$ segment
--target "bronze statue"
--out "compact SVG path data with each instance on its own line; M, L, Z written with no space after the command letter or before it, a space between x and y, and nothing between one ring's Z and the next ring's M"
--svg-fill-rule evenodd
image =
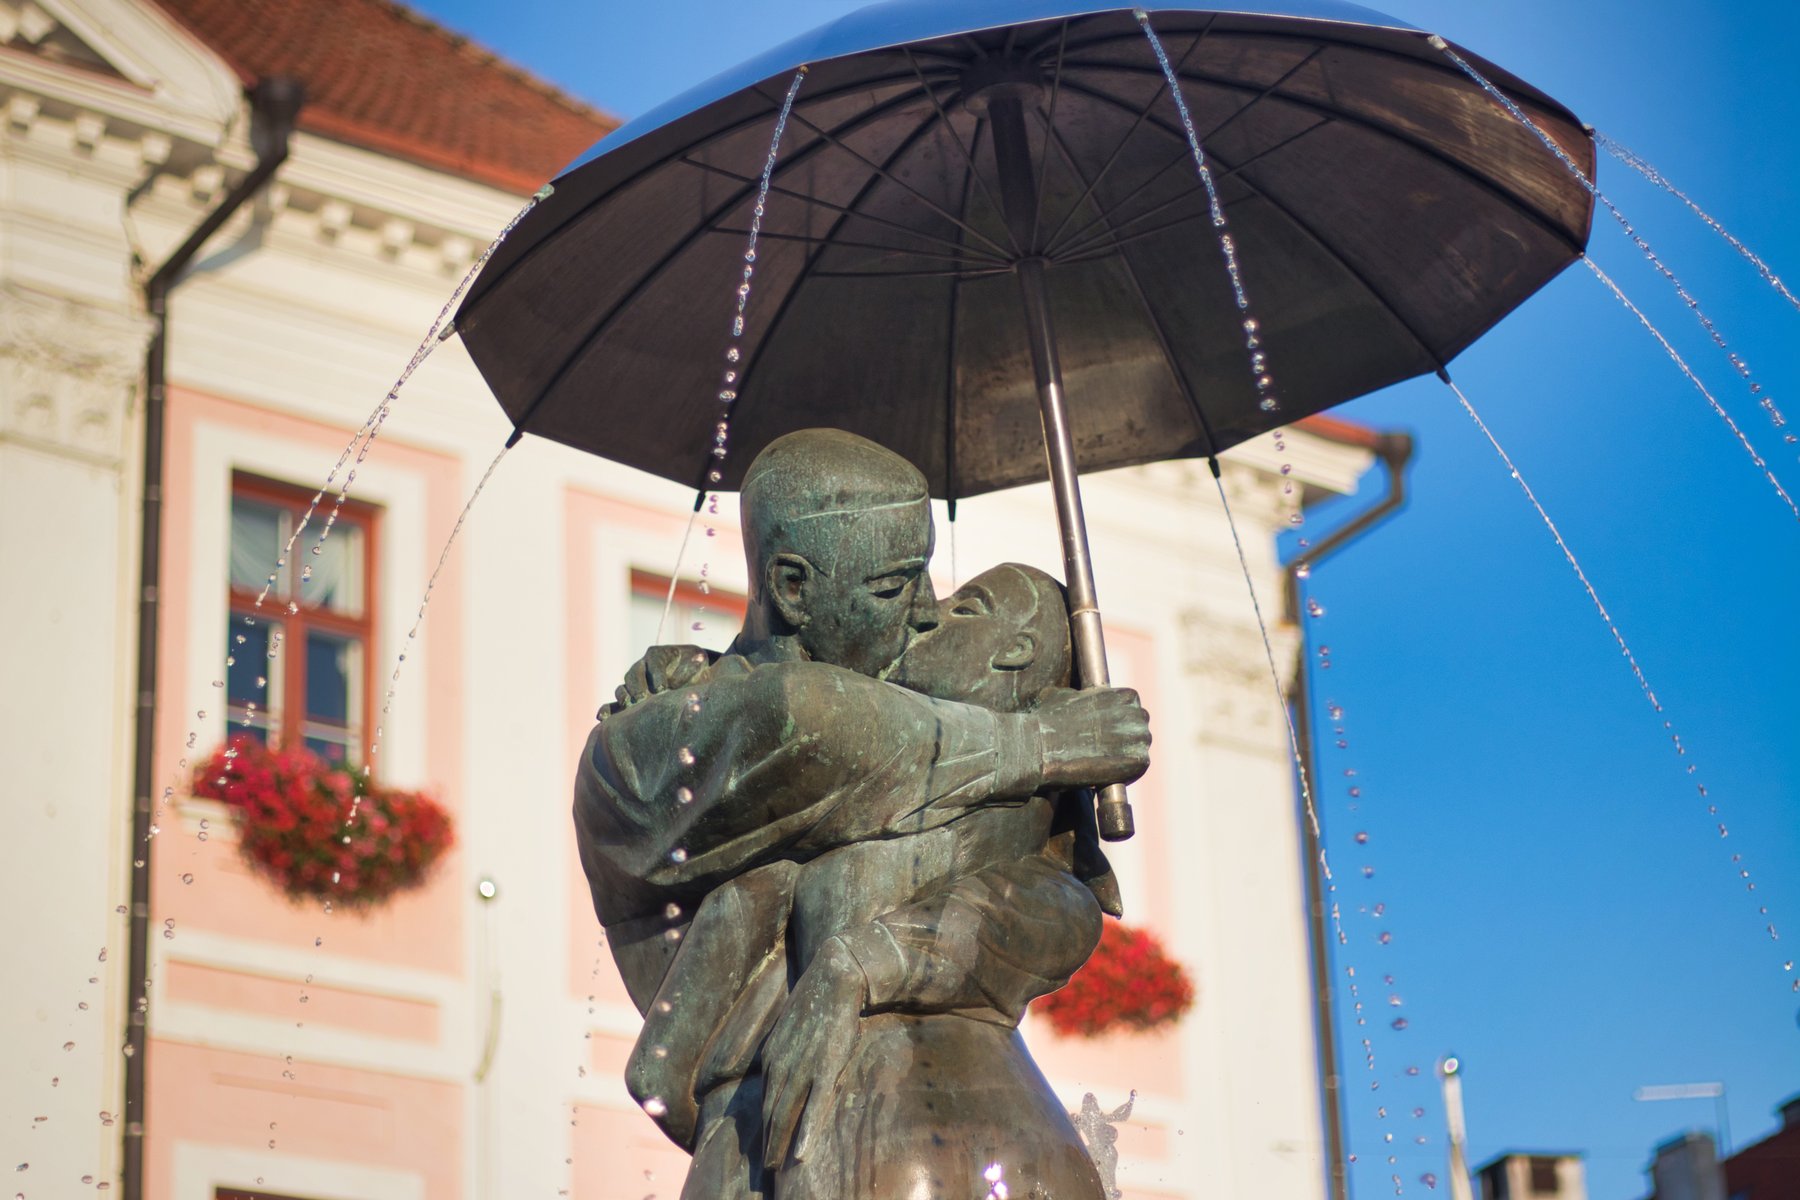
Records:
M925 571L933 538L924 480L900 458L849 434L815 429L775 441L749 468L742 495L751 589L744 630L723 657L688 647L654 647L632 671L590 738L577 781L576 814L582 857L619 969L646 1022L627 1075L633 1093L673 1139L695 1154L684 1197L976 1196L1004 1179L1012 1194L1099 1200L1104 1193L1094 1166L1013 1029L1029 1001L1065 982L1098 941L1100 906L1118 907L1077 789L1135 778L1147 766L1148 726L1134 695L1122 690L1067 691L1070 635L1060 587L1029 567L996 567L937 607Z

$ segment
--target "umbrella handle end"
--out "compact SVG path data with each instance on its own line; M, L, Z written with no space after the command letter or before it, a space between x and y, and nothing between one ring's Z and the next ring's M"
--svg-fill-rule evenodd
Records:
M1133 836L1135 828L1132 810L1128 800L1125 784L1112 784L1101 790L1097 800L1097 816L1100 835L1103 840L1113 842L1127 840Z

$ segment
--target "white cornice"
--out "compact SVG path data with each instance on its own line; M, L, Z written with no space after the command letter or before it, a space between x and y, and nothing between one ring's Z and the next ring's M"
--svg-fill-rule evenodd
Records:
M135 0L35 0L39 5L131 82L152 93L162 110L172 109L219 128L232 121L242 102L242 87L235 73L216 55L156 6Z

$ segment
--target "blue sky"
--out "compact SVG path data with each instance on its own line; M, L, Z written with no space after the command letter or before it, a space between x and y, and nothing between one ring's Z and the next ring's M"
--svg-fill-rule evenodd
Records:
M1409 1195L1443 1168L1436 1089L1402 1072L1453 1049L1464 1058L1474 1160L1511 1148L1585 1151L1594 1200L1633 1200L1654 1142L1714 1121L1709 1102L1634 1103L1637 1085L1721 1079L1728 1086L1733 1137L1741 1144L1770 1130L1774 1103L1800 1091L1800 1002L1780 964L1800 954L1800 527L1702 400L1629 316L1577 266L1454 363L1453 371L1562 528L1660 695L1689 755L1679 760L1606 630L1518 489L1440 384L1418 381L1345 406L1344 416L1413 432L1419 443L1408 510L1317 571L1311 584L1326 612L1307 632L1332 650L1318 697L1343 705L1349 750L1325 752L1319 792L1352 942L1343 953L1380 1007L1376 1076L1364 1071L1348 1026L1345 1071L1358 1193L1389 1194L1382 1134L1394 1130ZM1687 0L1390 0L1382 7L1508 66L1646 157L1800 285L1800 99L1789 65L1800 55L1800 12L1785 3ZM599 106L627 117L852 5L826 2L609 4L427 0L424 10ZM1800 427L1800 315L1676 203L1607 158L1599 181L1644 232ZM1682 349L1792 491L1800 492L1800 463L1636 249L1602 216L1592 253ZM1692 781L1704 780L1731 833L1722 841ZM1388 1030L1388 991L1402 995L1409 1029ZM1344 769L1356 770L1362 808L1349 812ZM1767 904L1784 940L1770 941L1756 905ZM1759 887L1751 896L1729 858L1735 851Z

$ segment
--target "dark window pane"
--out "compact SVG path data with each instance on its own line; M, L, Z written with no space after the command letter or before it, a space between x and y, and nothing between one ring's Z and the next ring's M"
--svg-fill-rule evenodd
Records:
M271 632L279 632L280 625L261 621L246 625L243 612L233 612L229 623L227 643L229 656L233 659L227 669L228 698L234 706L254 701L260 710L269 707L272 690L268 682L276 663L268 656Z
M1534 1156L1529 1160L1530 1186L1533 1193L1537 1195L1556 1195L1559 1189L1558 1166L1557 1161L1551 1158Z
M360 719L360 700L358 684L361 676L361 644L359 639L315 631L307 634L305 694L307 720L349 726Z
M231 509L230 580L234 587L260 592L276 569L286 535L287 519L280 507L234 494ZM272 595L285 595L285 580L278 580Z

